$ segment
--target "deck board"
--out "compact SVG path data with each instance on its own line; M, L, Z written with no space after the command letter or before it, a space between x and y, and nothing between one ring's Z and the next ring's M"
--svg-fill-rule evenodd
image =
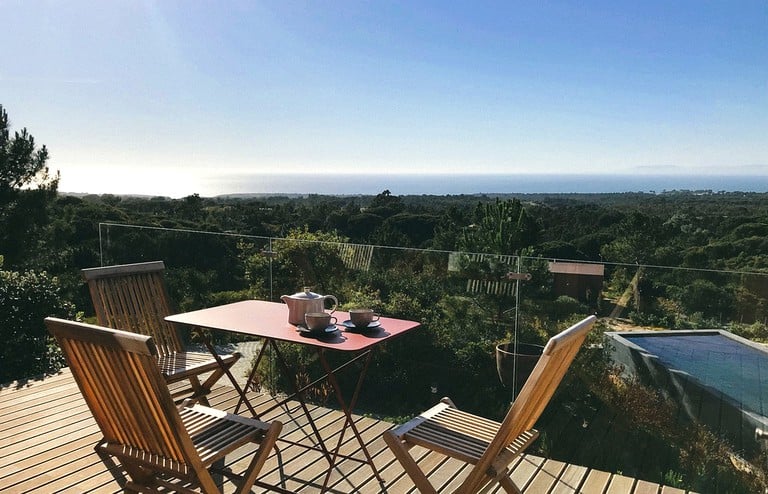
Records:
M550 492L558 482L561 474L564 470L567 464L556 460L546 459L541 466L536 476L527 487L527 488L533 492Z
M636 481L635 479L621 475L615 475L611 478L606 494L619 494L628 492L632 491Z
M0 388L0 493L90 493L120 492L120 487L107 467L95 453L93 447L101 436L69 372L66 368L57 375ZM629 494L662 493L681 493L685 491L532 455L524 455L512 464L512 479L527 493L563 494L580 492ZM321 452L289 445L285 440L312 442L314 438L306 417L295 402L263 415L264 420L280 419L284 424L278 454L272 454L262 471L259 481L299 493L318 493L328 470L328 463ZM380 436L393 425L371 418L355 416L357 426L385 484L380 484L368 466L355 461L343 460L336 465L329 479L330 493L383 493L396 494L418 492ZM429 471L431 480L448 492L459 484L466 475L469 468L455 460L415 447L412 452L421 466ZM340 411L309 404L309 410L329 447L335 446L345 419ZM215 388L209 396L211 406L232 411L238 399L233 388L223 385ZM235 471L241 470L249 459L247 449L227 458ZM274 401L270 395L253 393L253 403L257 410L264 410ZM343 438L342 453L354 452L357 443L349 429ZM234 485L225 479L223 483L225 493L233 492ZM501 493L502 489L496 485L488 492ZM123 474L116 464L112 469L118 476ZM255 486L252 492L269 492Z
M588 474L585 481L582 485L582 491L591 493L600 494L604 493L607 489L611 479L611 475L607 472L596 470L591 470Z
M572 494L578 492L586 478L589 471L589 469L582 466L567 464L560 476L556 485L553 489L550 494Z

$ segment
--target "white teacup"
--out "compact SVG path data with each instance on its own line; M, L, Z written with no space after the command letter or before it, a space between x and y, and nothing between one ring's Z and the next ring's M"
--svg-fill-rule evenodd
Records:
M367 327L371 323L379 320L380 314L374 312L373 309L353 309L349 311L350 319L353 325L357 327Z
M306 326L310 331L322 330L337 322L337 318L328 313L322 312L311 312L305 314L305 320Z

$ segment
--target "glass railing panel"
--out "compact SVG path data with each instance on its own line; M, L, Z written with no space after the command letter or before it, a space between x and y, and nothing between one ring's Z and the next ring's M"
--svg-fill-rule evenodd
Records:
M243 259L252 252L269 252L269 238L228 233L173 229L151 226L141 226L103 223L99 225L100 243L100 259L102 265L110 265L162 260L166 266L166 281L171 295L181 310L189 310L246 297L269 298L269 264L251 265L247 271ZM267 280L258 285L250 280Z
M765 324L768 317L768 290L766 284L768 273L727 270L614 264L606 266L603 297L605 315L627 319L640 326L670 329L726 329L739 331L739 325Z
M362 401L389 415L406 413L432 404L443 395L455 396L467 408L476 410L498 408L500 394L506 393L500 386L494 361L494 346L505 338L513 325L517 299L514 282L507 275L516 268L518 258L511 256L491 256L479 254L338 243L289 240L273 240L273 246L277 252L274 261L275 283L281 285L274 289L288 293L305 284L322 295L332 294L338 298L342 309L371 307L385 315L419 321L422 325L420 329L393 342L375 356L376 372L369 375ZM399 400L385 399L396 395L406 381L411 392Z
M342 309L368 305L391 316L420 320L436 348L443 348L463 365L484 352L492 354L497 343L511 341L538 344L564 327L569 320L592 313L607 316L633 327L674 329L723 328L751 337L765 339L768 316L766 273L592 262L415 249L350 243L305 232L301 238L274 238L151 227L104 224L100 226L102 264L112 264L161 259L166 263L170 288L183 310L245 298L279 301L281 295L291 295L307 287L316 293L336 295ZM452 365L440 371L450 375Z
M539 423L546 436L538 442L547 456L612 471L646 465L649 470L679 468L664 462L669 455L658 455L658 462L629 455L624 441L668 442L692 423L679 392L687 386L666 387L625 374L609 359L612 345L602 334L607 331L723 329L756 341L768 341L768 272L647 265L430 250L350 243L333 235L300 232L292 238L273 238L228 234L107 225L102 230L102 257L105 264L163 259L168 267L168 277L185 310L250 298L278 301L307 287L318 294L337 296L341 310L367 306L387 316L420 321L421 327L376 349L358 405L359 410L383 417L404 417L420 411L449 395L461 408L500 420L536 361L534 347L588 314L597 314L601 319ZM262 370L265 389L280 392L284 384L269 359ZM298 349L285 352L302 375L311 373L312 356ZM333 398L321 390L311 398L326 406L335 406ZM751 434L741 431L736 449L749 450ZM504 352L516 354L510 373ZM533 363L526 363L526 350L534 354ZM713 424L714 435L728 435Z

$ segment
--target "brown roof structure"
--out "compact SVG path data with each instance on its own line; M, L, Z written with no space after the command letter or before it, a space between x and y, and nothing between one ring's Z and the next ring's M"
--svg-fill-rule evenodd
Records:
M604 276L604 265L595 263L587 263L561 262L553 261L548 263L548 268L550 272L560 274L570 274L596 276Z

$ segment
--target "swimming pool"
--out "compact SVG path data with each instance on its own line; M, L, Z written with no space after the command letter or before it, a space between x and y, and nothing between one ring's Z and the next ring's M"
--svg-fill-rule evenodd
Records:
M642 381L655 386L680 404L685 419L702 421L714 430L728 436L737 447L751 448L757 446L754 437L755 428L768 428L768 348L724 331L714 330L692 331L653 331L605 333L612 342L611 349L614 360L624 366L625 374L639 377Z

